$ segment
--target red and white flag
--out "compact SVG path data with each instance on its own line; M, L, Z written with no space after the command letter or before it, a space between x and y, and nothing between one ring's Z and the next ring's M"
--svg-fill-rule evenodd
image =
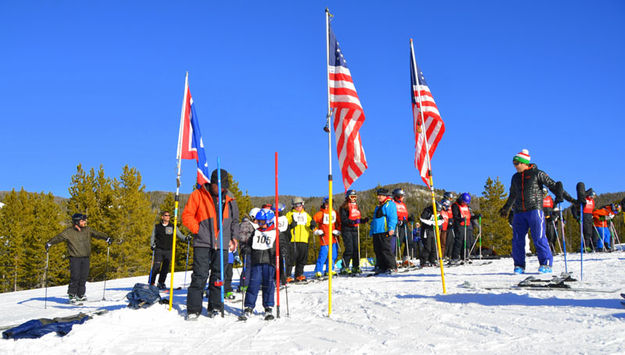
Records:
M367 167L366 159L359 132L361 127L365 120L365 116L347 65L333 31L330 26L329 31L329 59L328 68L329 76L328 80L330 99L330 107L334 109L334 118L333 125L337 142L337 153L346 192L354 181L363 174Z
M424 75L417 66L411 42L410 61L411 83L411 94L413 113L413 128L415 136L415 166L419 172L426 186L430 187L429 175L431 168L431 159L445 131L445 127L433 97L426 82Z

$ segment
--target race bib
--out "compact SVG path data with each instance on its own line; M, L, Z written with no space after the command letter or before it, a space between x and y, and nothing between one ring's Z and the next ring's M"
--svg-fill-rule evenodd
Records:
M323 224L329 225L329 215L325 213L323 215ZM333 210L332 215L332 223L334 224L336 221L336 214Z
M280 232L283 232L287 230L288 228L288 218L287 220L286 216L280 216L278 219L278 228Z
M293 220L296 221L297 225L305 225L307 222L307 214L303 213L294 213L292 216Z
M268 231L264 232L256 230L253 238L252 249L257 250L268 250L272 248L274 244L276 236L275 230Z

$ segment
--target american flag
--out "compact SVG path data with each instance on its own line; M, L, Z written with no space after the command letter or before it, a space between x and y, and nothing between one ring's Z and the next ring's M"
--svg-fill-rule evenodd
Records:
M411 43L410 62L411 84L411 94L413 113L413 128L415 136L415 166L419 172L425 184L430 188L429 173L431 166L431 160L436 148L444 133L445 127L435 102L423 74L417 65ZM429 159L425 155L429 147ZM415 68L418 74L419 75L415 75Z
M188 82L188 75L185 81L185 88L181 116L177 154L179 159L194 159L197 163L197 184L203 184L209 182L209 174L207 161L201 136L198 118L190 92Z
M329 76L328 80L330 99L330 106L334 111L334 120L333 124L337 143L337 153L346 192L351 185L367 168L365 153L362 146L359 130L365 119L364 113L344 57L331 27L329 27L329 59L328 68Z

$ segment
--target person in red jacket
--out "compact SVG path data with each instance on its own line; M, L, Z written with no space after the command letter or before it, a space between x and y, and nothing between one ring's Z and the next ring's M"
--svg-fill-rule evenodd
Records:
M554 208L554 202L553 198L549 194L549 190L544 186L542 190L543 194L543 210L545 218L545 229L546 235L552 254L555 252L555 246L557 242L555 221Z
M211 175L211 183L207 183L192 192L182 214L182 222L191 232L194 236L193 245L194 250L193 261L193 273L187 295L187 320L196 320L202 312L202 294L208 278L209 280L209 290L208 313L209 317L213 317L219 313L223 305L221 299L221 258L227 262L229 250L236 250L239 233L239 210L235 199L228 191L229 184L227 171L221 168L223 245L220 245L219 232L218 207L219 203L218 199L219 191L217 181L219 173L215 169Z
M359 241L359 224L368 222L368 218L362 218L360 210L357 203L357 193L353 190L348 190L345 194L345 200L339 209L339 218L341 222L341 235L343 239L344 248L343 257L343 266L341 270L341 274L348 274L352 273L357 274L361 272L359 265L360 260ZM352 265L351 271L349 268L350 261Z
M455 196L450 192L446 192L443 197L444 198L440 201L442 210L439 212L443 219L443 223L441 226L441 250L443 254L443 259L451 259L452 255L453 247L454 243L453 224L453 214L451 208L452 201Z
M326 266L325 274L328 274L328 260L330 236L329 223L330 225L329 210L329 201L327 197L323 201L320 209L313 217L317 227L313 234L319 237L320 245L319 254L314 272L316 277L321 277L324 265ZM332 242L333 240L332 251L331 269L334 274L334 267L336 260L338 257L338 241L337 239L340 234L340 223L337 217L336 210L332 209L332 222L333 226L332 235Z
M597 240L597 251L602 252L610 249L611 233L609 227L609 221L614 218L614 216L620 212L621 206L617 203L612 203L614 204L607 205L593 211L593 219L594 225L598 232L599 236Z
M396 205L398 221L395 234L391 238L391 250L394 256L396 253L397 247L397 243L401 244L405 244L402 254L402 265L406 267L411 265L409 259L410 259L409 250L413 243L413 241L410 235L408 225L409 215L406 204L404 203L405 193L403 189L399 188L393 190L393 200Z

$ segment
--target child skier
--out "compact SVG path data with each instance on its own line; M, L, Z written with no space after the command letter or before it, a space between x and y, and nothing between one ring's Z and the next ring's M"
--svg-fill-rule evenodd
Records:
M275 215L273 211L269 209L261 209L256 216L256 220L258 227L252 237L248 239L244 248L248 250L251 262L247 266L251 268L251 275L245 298L244 305L245 309L241 319L247 319L253 312L255 306L259 291L262 287L263 298L262 303L264 310L265 321L274 319L272 308L274 304L275 280L275 246L276 234Z

